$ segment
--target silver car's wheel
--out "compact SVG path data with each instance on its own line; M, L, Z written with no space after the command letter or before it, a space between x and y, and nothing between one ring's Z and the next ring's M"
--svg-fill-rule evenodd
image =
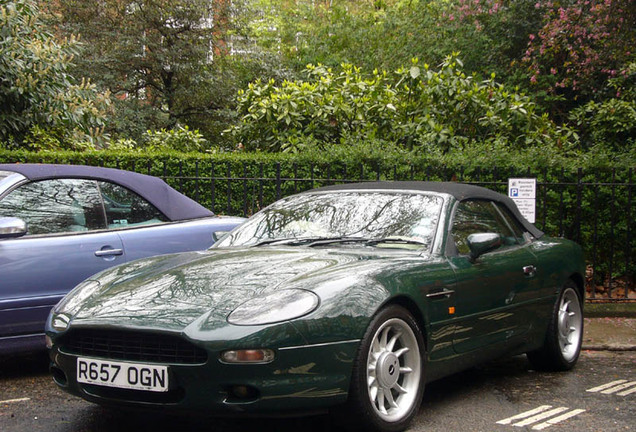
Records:
M402 420L412 409L420 387L421 371L421 359L418 342L412 329L406 322L398 318L393 318L382 323L373 337L367 357L367 372L368 394L371 403L377 415L390 423Z
M550 323L548 327L543 346L539 349L528 353L528 357L535 369L551 371L562 371L571 369L576 364L581 350L583 331L583 313L580 295L576 284L569 279L564 285L555 304Z
M334 411L341 424L351 429L365 431L395 432L404 430L417 413L422 399L424 384L426 352L423 335L417 322L408 310L398 305L389 305L380 310L372 319L361 342L353 368L349 396L346 406Z
M562 295L559 307L557 321L558 337L558 341L562 356L565 360L569 362L578 357L580 349L583 324L583 318L580 304L577 293L571 288L566 288Z

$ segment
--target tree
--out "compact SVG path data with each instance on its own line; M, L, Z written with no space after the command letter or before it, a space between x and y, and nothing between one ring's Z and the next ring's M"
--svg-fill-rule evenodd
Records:
M570 110L602 94L611 98L613 90L608 80L616 77L625 71L624 66L636 58L634 47L636 43L636 10L633 0L576 0L560 2L549 0L539 0L536 4L536 8L544 13L543 27L535 34L530 34L524 58L535 92L548 101L553 115L561 119L565 118Z
M14 147L20 147L31 130L40 133L51 131L55 138L67 143L95 140L101 133L105 120L105 110L109 103L108 94L97 92L89 80L75 78L69 71L78 48L78 40L72 36L68 39L58 40L45 27L39 9L33 0L1 0L0 8L0 140Z
M224 71L219 69L216 59L226 53L228 33L233 28L232 9L239 2L200 0L104 0L97 2L78 0L71 0L58 3L54 9L58 16L59 27L65 34L80 33L87 45L78 64L78 69L90 74L100 87L109 90L115 95L117 112L113 131L137 139L148 129L173 128L178 125L191 125L203 117L208 121L226 108L225 102L235 90L230 84L229 94L220 78L233 79Z

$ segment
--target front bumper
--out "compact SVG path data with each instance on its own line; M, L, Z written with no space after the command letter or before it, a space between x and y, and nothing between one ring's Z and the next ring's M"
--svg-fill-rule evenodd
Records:
M275 413L323 409L346 402L353 363L359 344L359 340L279 348L274 361L267 364L225 364L220 361L220 351L208 351L208 359L205 363L189 365L169 364L169 391L160 393L107 387L77 382L77 355L66 353L54 345L50 350L51 370L55 383L65 391L95 403L134 408L143 408L218 414L249 413L267 415Z

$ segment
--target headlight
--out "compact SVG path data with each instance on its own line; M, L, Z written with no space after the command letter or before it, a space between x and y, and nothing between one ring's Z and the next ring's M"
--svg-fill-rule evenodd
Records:
M262 325L285 321L297 318L307 314L316 309L319 304L319 297L315 294L309 291L298 289L289 289L277 292L261 297L249 300L231 312L227 319L230 324L239 325Z
M53 312L51 319L51 324L52 328L58 331L64 331L68 328L71 319L69 315L62 313L57 313Z
M93 280L86 280L78 285L57 304L53 311L54 315L62 314L63 315L72 316L78 312L81 304L99 289L100 283Z

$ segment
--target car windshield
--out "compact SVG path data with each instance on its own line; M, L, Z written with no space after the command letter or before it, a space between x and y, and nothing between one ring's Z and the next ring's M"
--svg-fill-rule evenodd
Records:
M293 245L320 245L356 242L365 242L369 245L392 244L415 245L418 249L430 247L433 240L443 201L439 196L419 193L393 192L356 192L346 191L297 195L280 200L252 217L238 229L218 243L215 247L274 245L278 244Z

